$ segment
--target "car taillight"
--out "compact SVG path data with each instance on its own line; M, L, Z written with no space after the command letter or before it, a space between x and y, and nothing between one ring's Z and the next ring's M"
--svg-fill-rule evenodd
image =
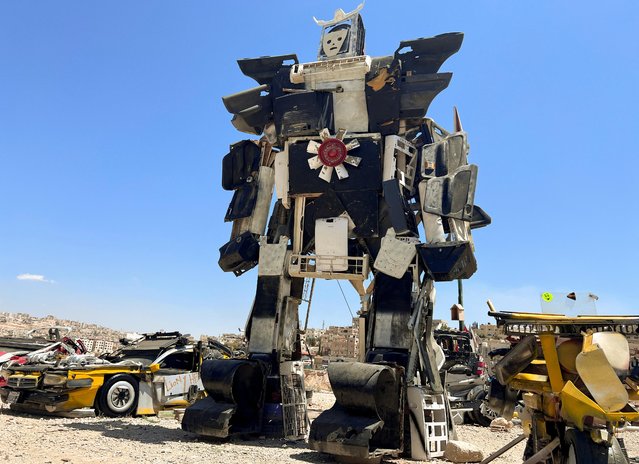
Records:
M478 361L476 364L476 369L475 374L479 376L483 375L485 372L486 365L483 359L484 358L480 356Z

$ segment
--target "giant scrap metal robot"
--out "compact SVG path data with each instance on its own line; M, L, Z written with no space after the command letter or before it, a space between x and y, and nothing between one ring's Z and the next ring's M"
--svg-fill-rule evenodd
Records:
M222 98L236 129L262 138L237 142L223 159L222 188L235 191L224 220L233 222L231 240L220 249L220 267L239 276L257 265L257 290L247 326L248 359L204 361L201 376L209 396L186 409L182 428L199 434L223 438L233 434L268 433L279 426L285 436L305 435L307 423L303 392L299 391L301 372L295 371L300 354L298 308L309 279L342 279L350 281L361 297L360 323L366 330L361 362L331 364L328 375L337 400L333 408L321 414L310 426L309 447L337 455L368 457L403 451L406 425L427 449L422 420L409 409L411 391L421 396L444 393L435 360L435 346L431 325L435 293L433 282L468 278L477 270L470 230L490 223L490 218L473 203L478 167L467 162L468 142L455 109L454 131L448 132L424 115L434 97L448 86L452 74L437 72L443 62L460 48L464 34L452 33L402 42L393 55L372 58L364 54L364 29L359 7L348 14L338 9L331 21L314 20L323 29L317 62L299 63L296 54L237 60L242 73L258 81L257 87ZM277 198L269 220L273 191ZM418 225L422 225L425 237L421 240Z

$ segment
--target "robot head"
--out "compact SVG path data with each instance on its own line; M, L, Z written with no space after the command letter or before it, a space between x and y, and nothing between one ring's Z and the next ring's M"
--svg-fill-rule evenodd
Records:
M347 42L351 25L343 23L323 32L322 39L322 51L327 58L330 58L335 56L341 52L347 51Z
M364 7L363 2L352 12L346 13L341 9L336 10L333 19L328 21L318 20L314 18L315 22L322 27L322 36L318 56L318 60L322 61L348 57L360 56L364 54L364 41L365 31L362 19L358 12Z

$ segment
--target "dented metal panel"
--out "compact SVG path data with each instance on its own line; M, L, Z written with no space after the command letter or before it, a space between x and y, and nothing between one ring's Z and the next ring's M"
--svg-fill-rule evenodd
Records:
M258 264L259 254L259 244L254 235L249 232L244 232L228 242L219 249L220 257L218 263L221 269L226 272L232 272L239 276L254 267Z
M414 214L407 202L406 198L403 194L397 179L392 179L383 182L384 201L388 206L388 214L392 225L397 235L417 235L417 227Z
M280 309L285 302L286 297L290 294L290 279L282 275L277 276L258 276L256 294L251 315L251 324L247 336L249 343L249 349L251 353L271 353L273 348L277 346L278 320L277 320Z
M429 274L434 281L449 281L469 278L473 275L477 268L477 264L472 249L472 244L469 242L456 241L454 242L445 242L429 244L423 244L418 248L418 252L421 259Z
M250 217L254 211L257 200L259 185L255 178L250 178L248 182L235 189L232 199L227 209L227 212L224 219L227 222Z
M434 177L420 183L420 195L422 202L422 206L424 211L442 216L470 221L472 218L472 214L474 203L474 197L477 174L477 166L473 165L466 165L460 167L450 175L439 177Z
M329 377L336 401L334 406L321 414L312 422L309 438L309 447L317 450L339 455L369 458L382 455L393 449L400 449L403 436L403 416L402 369L387 366L353 362L347 363L335 363L329 365Z
M298 91L280 96L274 100L274 110L275 122L277 133L286 136L295 136L316 134L325 127L334 132L334 123L333 96L331 92Z
M186 408L182 422L182 429L201 435L219 438L225 438L233 434L255 433L260 430L264 399L265 379L263 368L259 361L243 360L205 360L201 367L201 375L203 384L208 396Z
M395 59L391 56L372 58L371 69L366 77L366 89L365 87L370 132L378 132L384 135L396 134L399 129L400 93L401 71L401 61Z
M258 173L261 156L261 151L258 145L254 141L244 140L230 146L230 152L223 158L222 165L222 187L226 190L234 190L246 184L248 180L253 178Z
M247 231L256 235L260 235L264 234L269 214L275 180L275 173L272 167L260 166L257 182L251 182L254 184L251 188L255 191L254 200L254 205L251 211L250 215L241 217L238 222L238 229L240 233ZM235 200L232 204L234 206Z
M442 91L447 88L452 77L452 73L441 73L437 74L417 75L407 75L402 77L400 99L400 118L405 119L420 119L424 117L433 99Z
M421 170L422 176L443 176L448 175L467 163L468 144L466 139L467 137L465 133L455 133L457 134L447 135L441 140L435 143L426 145L422 148L422 157Z
M280 353L280 361L286 361L293 359L294 352L298 341L299 321L299 310L300 299L292 296L287 296L277 317L278 323L278 332L276 342L277 351Z
M286 261L286 256L288 240L288 237L281 237L279 242L275 244L267 244L267 237L260 237L260 250L258 275L263 276L279 276L285 271L284 264Z
M187 393L195 386L199 391L204 389L199 372L187 372L178 374L157 376L159 377L155 380L161 381L160 382L163 387L163 395L167 397L178 395L183 395Z
M418 238L413 239L403 240L396 238L394 233L390 229L381 241L381 247L374 264L374 268L394 278L399 279L407 272L409 266L414 263L416 255L416 246L419 242Z
M289 191L289 176L288 153L287 145L284 149L276 154L274 164L274 177L275 189L277 198L281 200L284 207L288 209L290 208L290 200L288 195Z
M295 64L299 62L296 54L271 56L247 59L249 58L237 60L238 65L243 74L252 78L262 85L269 85L277 73L283 66Z
M236 128L250 133L261 134L265 126L271 118L272 112L272 101L269 93L270 87L266 85L262 85L254 88L221 98L227 110L242 120L238 125L234 124ZM251 130L246 130L244 126L248 126Z
M428 74L437 73L443 63L460 49L464 37L463 33L455 32L437 35L433 37L410 40L400 42L399 47L395 53L395 57L401 60L403 64L404 72L409 72L419 74Z
M152 383L147 381L140 381L138 384L138 393L139 393L137 406L136 413L138 415L152 415L156 414L156 410L155 406L154 401L155 396L153 390Z
M398 279L379 272L376 276L375 287L373 293L373 302L375 309L375 324L373 330L372 347L381 348L409 349L412 342L412 335L406 330L412 313L412 290L413 282L412 275L408 272Z

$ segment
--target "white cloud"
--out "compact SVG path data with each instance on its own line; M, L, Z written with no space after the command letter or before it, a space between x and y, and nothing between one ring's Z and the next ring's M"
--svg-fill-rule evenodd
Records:
M54 281L52 280L46 279L45 276L36 274L27 273L23 273L16 276L17 280L23 280L40 282L49 283L54 283Z

